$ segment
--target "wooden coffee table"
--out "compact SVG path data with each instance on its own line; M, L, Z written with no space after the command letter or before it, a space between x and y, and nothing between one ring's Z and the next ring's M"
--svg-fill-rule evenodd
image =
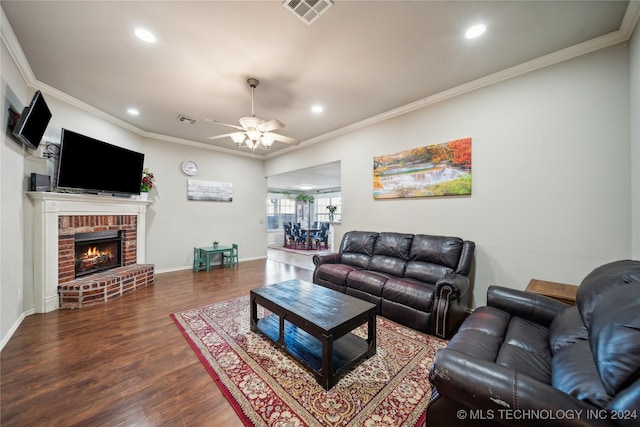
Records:
M376 354L376 309L375 305L312 283L299 280L292 280L250 290L250 331L262 333L313 373L318 383L328 390L336 384L341 376L351 367L363 359ZM350 332L364 323L368 323L368 335L366 340ZM271 313L259 319L256 312L259 304Z

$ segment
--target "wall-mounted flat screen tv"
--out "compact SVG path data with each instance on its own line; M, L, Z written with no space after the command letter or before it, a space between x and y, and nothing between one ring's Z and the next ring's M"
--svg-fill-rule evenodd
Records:
M33 149L39 148L38 147L52 115L43 96L40 91L36 91L29 106L25 107L16 124L12 133L16 138Z
M62 129L59 164L57 179L57 188L65 190L79 190L91 193L105 193L115 195L122 195L139 194L140 190L144 159L144 154L107 143L66 129Z

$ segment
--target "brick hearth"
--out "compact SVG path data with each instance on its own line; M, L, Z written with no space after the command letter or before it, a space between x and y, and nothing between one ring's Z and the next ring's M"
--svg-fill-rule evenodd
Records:
M117 298L141 288L152 285L154 281L154 264L133 264L128 266L116 268L84 277L59 285L60 307L69 309L80 308L90 305L105 302Z

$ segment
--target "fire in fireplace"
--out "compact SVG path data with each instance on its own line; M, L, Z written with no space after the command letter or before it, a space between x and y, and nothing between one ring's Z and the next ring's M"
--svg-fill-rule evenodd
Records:
M121 255L121 251L122 239L119 231L106 231L102 232L79 233L75 235L75 278L105 270L122 266Z

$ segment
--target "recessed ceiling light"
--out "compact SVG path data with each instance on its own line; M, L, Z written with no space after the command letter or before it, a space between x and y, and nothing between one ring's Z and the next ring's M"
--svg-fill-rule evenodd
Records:
M468 39L474 39L482 35L486 30L486 26L482 24L478 24L471 27L466 31L465 36Z
M139 28L134 32L137 37L146 42L151 43L155 43L156 41L156 37L149 31L145 29Z
M316 104L311 107L311 111L314 113L318 114L323 112L324 111L324 107L322 105Z
M300 184L298 187L299 189L304 190L309 190L313 189L313 185L307 184Z
M130 108L126 111L131 115L138 116L140 114L139 110L138 110L134 108Z

